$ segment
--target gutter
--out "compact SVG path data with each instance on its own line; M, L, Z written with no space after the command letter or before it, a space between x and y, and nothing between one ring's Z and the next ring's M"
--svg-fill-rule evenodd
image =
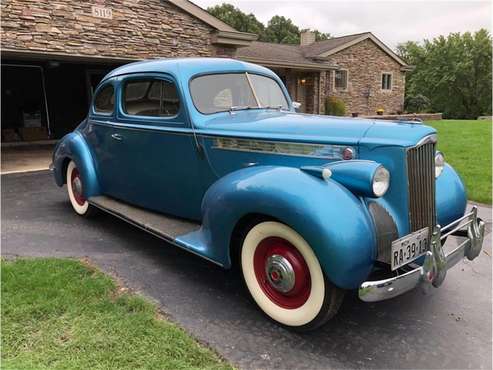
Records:
M339 69L338 65L332 64L298 63L290 62L289 61L271 60L258 58L244 57L240 56L236 56L236 58L244 61L262 65L268 67L280 67L294 69L292 68L307 70L315 70L320 71L331 70L335 70Z

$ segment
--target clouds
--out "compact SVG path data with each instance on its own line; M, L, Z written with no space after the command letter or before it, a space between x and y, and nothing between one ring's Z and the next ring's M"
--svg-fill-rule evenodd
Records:
M419 41L425 38L430 39L439 35L446 35L452 32L476 31L481 28L486 28L491 31L491 23L492 7L490 1L364 1L303 1L229 0L191 0L204 8L225 2L231 3L246 13L253 13L264 25L274 15L282 15L290 18L301 28L315 28L323 32L327 32L335 36L370 31L378 37L388 45L394 48L398 43L410 40Z

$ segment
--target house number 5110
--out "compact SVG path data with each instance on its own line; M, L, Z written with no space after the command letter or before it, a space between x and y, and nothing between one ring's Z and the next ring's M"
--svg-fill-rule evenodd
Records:
M92 15L95 17L108 19L112 19L112 10L109 8L100 7L96 6L92 6Z

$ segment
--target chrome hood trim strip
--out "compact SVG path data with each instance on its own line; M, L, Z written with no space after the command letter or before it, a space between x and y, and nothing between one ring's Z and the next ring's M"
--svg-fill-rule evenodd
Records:
M315 144L273 141L229 138L219 137L221 138L214 138L213 148L215 149L262 153L273 154L308 157L319 158L333 160L342 160L344 149L349 148L356 152L353 147L345 145L323 144Z

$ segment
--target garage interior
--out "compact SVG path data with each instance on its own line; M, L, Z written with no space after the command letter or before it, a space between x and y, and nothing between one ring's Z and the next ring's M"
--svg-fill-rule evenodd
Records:
M3 58L1 67L2 85L1 133L2 149L1 174L47 169L51 161L51 154L56 141L75 128L85 117L95 88L102 78L110 71L123 63L108 62L104 63L93 63L82 60L64 61L59 60L35 59L25 59Z

